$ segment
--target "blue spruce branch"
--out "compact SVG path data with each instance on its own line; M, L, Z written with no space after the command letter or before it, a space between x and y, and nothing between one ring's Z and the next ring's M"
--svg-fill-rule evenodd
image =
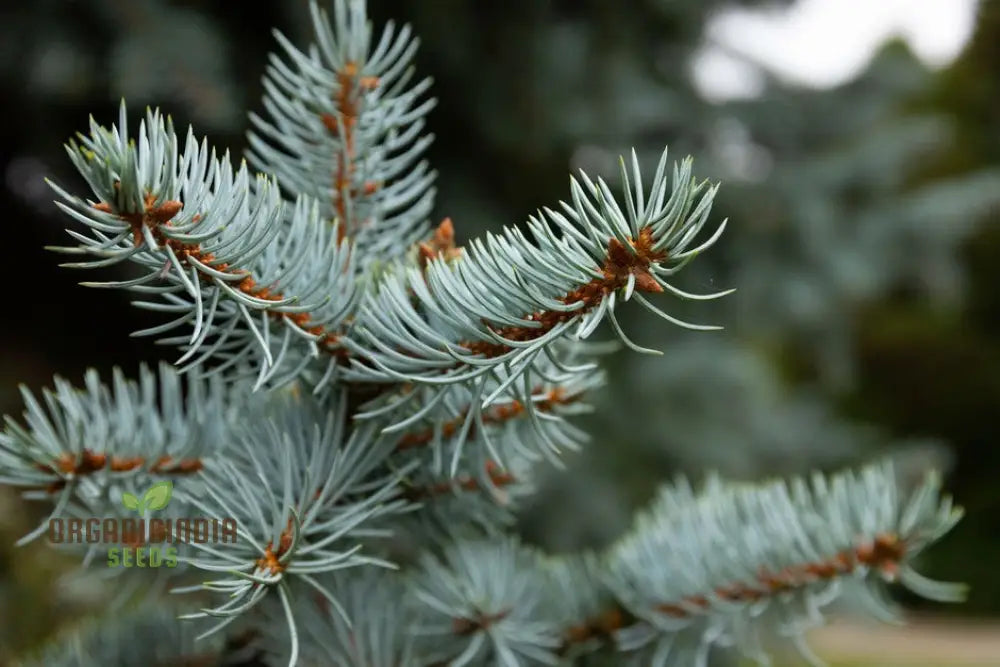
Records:
M159 574L188 603L182 617L207 620L199 635L211 659L224 631L254 627L262 653L291 665L559 664L598 651L635 664L704 665L715 647L731 647L764 662L763 635L773 631L789 636L809 656L801 635L840 596L859 596L880 619L892 616L880 587L895 580L925 598L957 601L963 589L927 580L913 569L912 560L961 517L932 476L907 499L889 467L748 486L712 479L698 493L684 480L665 488L628 534L600 553L547 556L511 538L512 509L533 489L533 472L588 442L572 418L589 409L586 396L603 382L599 358L612 347L586 341L606 321L620 343L636 352L659 353L633 342L618 319L622 304L635 302L667 322L698 331L718 328L681 321L653 302L655 295L710 301L733 291L694 295L671 284L674 276L718 241L727 224L707 225L718 186L693 177L690 157L672 166L664 150L647 188L635 152L620 161L621 195L583 173L570 181L569 200L529 218L526 233L512 226L457 248L450 219L430 231L434 174L424 162L428 80L411 83L416 39L391 24L376 38L360 0L334 0L332 16L311 3L316 44L302 51L278 34L284 57L272 56L264 79L266 116L252 115L249 161L260 175L217 155L190 130L181 142L168 118L150 109L131 138L124 101L116 126L91 125L66 150L92 191L85 199L52 184L61 209L83 227L67 231L79 245L58 250L81 259L70 266L95 269L128 262L142 269L139 277L86 285L137 292L140 307L167 314L167 322L140 332L181 350L178 362L129 380L116 370L107 386L91 371L80 390L59 379L39 396L24 390L24 420L8 418L0 435L0 481L55 505L49 519L124 518L152 484L169 482L176 501L152 503L165 519L197 514L234 520L235 544L187 543L178 569ZM170 633L160 641L126 624L107 623L87 642L44 654L43 664L116 664L127 632L137 631L157 661L191 656L187 626L154 616ZM122 548L135 551L159 541L151 524L122 540ZM82 553L88 573L100 562L101 546L61 544ZM48 519L21 540L22 544L47 533Z

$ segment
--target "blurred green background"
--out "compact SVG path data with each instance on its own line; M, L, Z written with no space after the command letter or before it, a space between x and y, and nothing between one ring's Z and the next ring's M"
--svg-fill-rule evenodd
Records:
M979 1L973 32L957 57L941 67L930 68L903 39L886 39L857 74L831 88L797 84L752 56L752 30L744 43L720 40L717 27L733 7L780 14L809 3L710 0L465 0L372 0L373 19L411 23L423 42L416 62L435 82L430 128L437 138L428 156L439 173L435 218L452 217L460 241L526 219L534 210L568 196L568 171L579 168L617 182L616 156L634 146L648 169L666 144L677 158L693 154L697 174L723 183L715 214L732 222L717 247L686 269L677 286L697 293L739 288L722 302L670 303L668 311L685 319L726 325L724 332L704 334L671 328L632 309L625 317L638 342L667 352L655 359L621 351L607 360L611 383L592 398L597 410L585 420L594 442L566 471L547 474L543 490L523 513L523 534L555 551L602 544L619 534L660 483L680 471L697 475L708 469L747 479L846 465L892 454L908 476L938 466L968 517L922 563L930 576L972 584L969 603L937 612L986 618L1000 611L1000 501L997 426L1000 407L1000 5L997 0ZM20 415L19 382L39 390L57 373L79 383L85 368L137 370L138 362L172 358L169 351L127 335L156 321L128 304L124 293L88 290L42 246L63 243L68 219L57 212L43 176L83 193L61 145L93 115L102 123L113 122L121 96L135 115L145 105L159 106L234 154L243 152L247 110L260 110L260 78L276 26L302 44L309 38L306 0L265 3L182 0L37 0L4 8L0 23L0 167L3 220L0 271L5 297L0 334L0 412ZM38 547L12 548L40 513L0 489L0 662L47 637L64 621L100 604L96 587L57 580L66 563ZM722 99L695 76L713 64L721 62L740 98ZM862 12L851 23L828 30L857 30L869 18Z

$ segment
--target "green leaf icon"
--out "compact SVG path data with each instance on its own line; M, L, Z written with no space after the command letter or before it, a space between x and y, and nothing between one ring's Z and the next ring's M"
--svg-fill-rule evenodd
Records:
M122 502L126 509L135 510L139 510L139 501L137 497L132 494L127 492L123 492L122 497Z
M160 510L167 506L171 498L172 492L172 482L168 480L153 485L145 494L143 500L143 505L145 509L154 510Z

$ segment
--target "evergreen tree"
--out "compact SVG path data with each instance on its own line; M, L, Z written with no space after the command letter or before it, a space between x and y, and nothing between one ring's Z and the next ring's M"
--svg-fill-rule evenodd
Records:
M617 654L638 664L705 664L713 648L732 648L763 662L768 634L788 635L807 657L802 632L822 620L822 609L845 596L862 601L880 618L893 614L882 584L897 581L919 595L945 601L960 599L962 587L929 581L912 569L913 558L952 527L960 516L933 475L913 487L898 479L889 462L840 473L749 485L711 477L695 488L682 478L663 487L629 532L601 550L554 556L518 542L511 530L514 509L532 490L532 477L588 439L573 420L602 379L600 359L612 346L586 341L603 322L635 354L658 354L634 341L622 316L632 301L662 320L694 331L718 328L689 323L658 302L672 297L697 302L730 293L692 294L670 280L720 239L727 223L708 226L717 186L694 177L690 158L671 165L664 150L651 171L635 151L619 161L620 197L603 178L572 178L568 199L529 218L526 232L512 226L458 247L450 220L430 225L435 175L424 160L429 81L415 79L411 64L417 44L407 27L373 31L361 2L336 0L332 16L313 4L315 43L303 51L279 35L282 52L268 61L263 115L253 115L248 160L236 165L189 132L180 140L169 117L149 109L133 136L124 102L116 125L92 125L66 148L92 193L82 198L53 183L59 206L73 221L72 267L99 268L127 262L139 270L124 279L86 284L138 293L137 306L164 314L167 322L140 332L179 349L178 363L102 382L95 371L79 389L60 379L40 396L24 391L25 417L8 420L0 438L0 480L54 505L50 516L20 542L46 537L58 547L84 552L84 567L122 580L122 612L37 658L40 664L214 664L248 652L275 664L549 664ZM173 568L167 539L200 519L217 522L210 539L183 539ZM190 594L177 600L179 621L164 612L159 594L166 589ZM157 570L110 566L154 556L165 558Z

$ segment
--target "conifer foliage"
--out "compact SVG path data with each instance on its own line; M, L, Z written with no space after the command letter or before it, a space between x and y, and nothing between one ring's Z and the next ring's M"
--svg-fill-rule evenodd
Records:
M124 101L116 125L94 122L66 150L92 192L81 197L51 183L72 225L69 266L88 269L131 263L129 278L86 285L132 291L137 306L162 314L164 323L140 332L178 350L176 363L104 380L91 371L80 388L60 379L39 395L24 390L25 411L0 431L0 481L51 505L51 515L21 541L48 539L55 547L81 553L85 570L124 581L123 610L38 656L38 664L231 664L241 652L269 664L366 666L564 664L610 657L614 664L704 665L713 650L733 650L764 662L769 635L788 637L809 657L802 635L837 598L852 596L881 618L893 613L882 586L894 581L927 598L959 600L962 587L926 580L911 567L914 556L950 529L960 517L932 474L917 489L902 489L889 465L748 486L711 478L697 489L681 479L665 487L628 533L604 551L552 556L520 543L509 528L518 499L531 492L533 471L586 444L586 434L572 422L602 378L599 361L609 346L587 341L603 321L632 352L659 354L634 342L616 315L634 303L676 326L713 330L670 315L670 299L710 300L730 293L690 294L670 279L721 237L726 223L709 225L716 186L694 177L690 158L672 165L665 152L649 176L634 153L620 161L621 194L582 173L571 179L568 199L529 218L524 231L513 226L458 247L451 220L430 224L435 176L424 160L429 81L414 79L412 61L418 43L406 26L372 30L362 1L335 0L331 12L312 4L315 43L302 50L278 33L281 51L268 61L262 115L252 114L249 159L236 164L189 130L180 139L168 115L148 109L134 133ZM136 561L175 548L177 561L152 569L110 567L112 559ZM158 488L140 524L133 508ZM181 533L201 521L206 540ZM176 609L161 604L165 591L177 592Z

